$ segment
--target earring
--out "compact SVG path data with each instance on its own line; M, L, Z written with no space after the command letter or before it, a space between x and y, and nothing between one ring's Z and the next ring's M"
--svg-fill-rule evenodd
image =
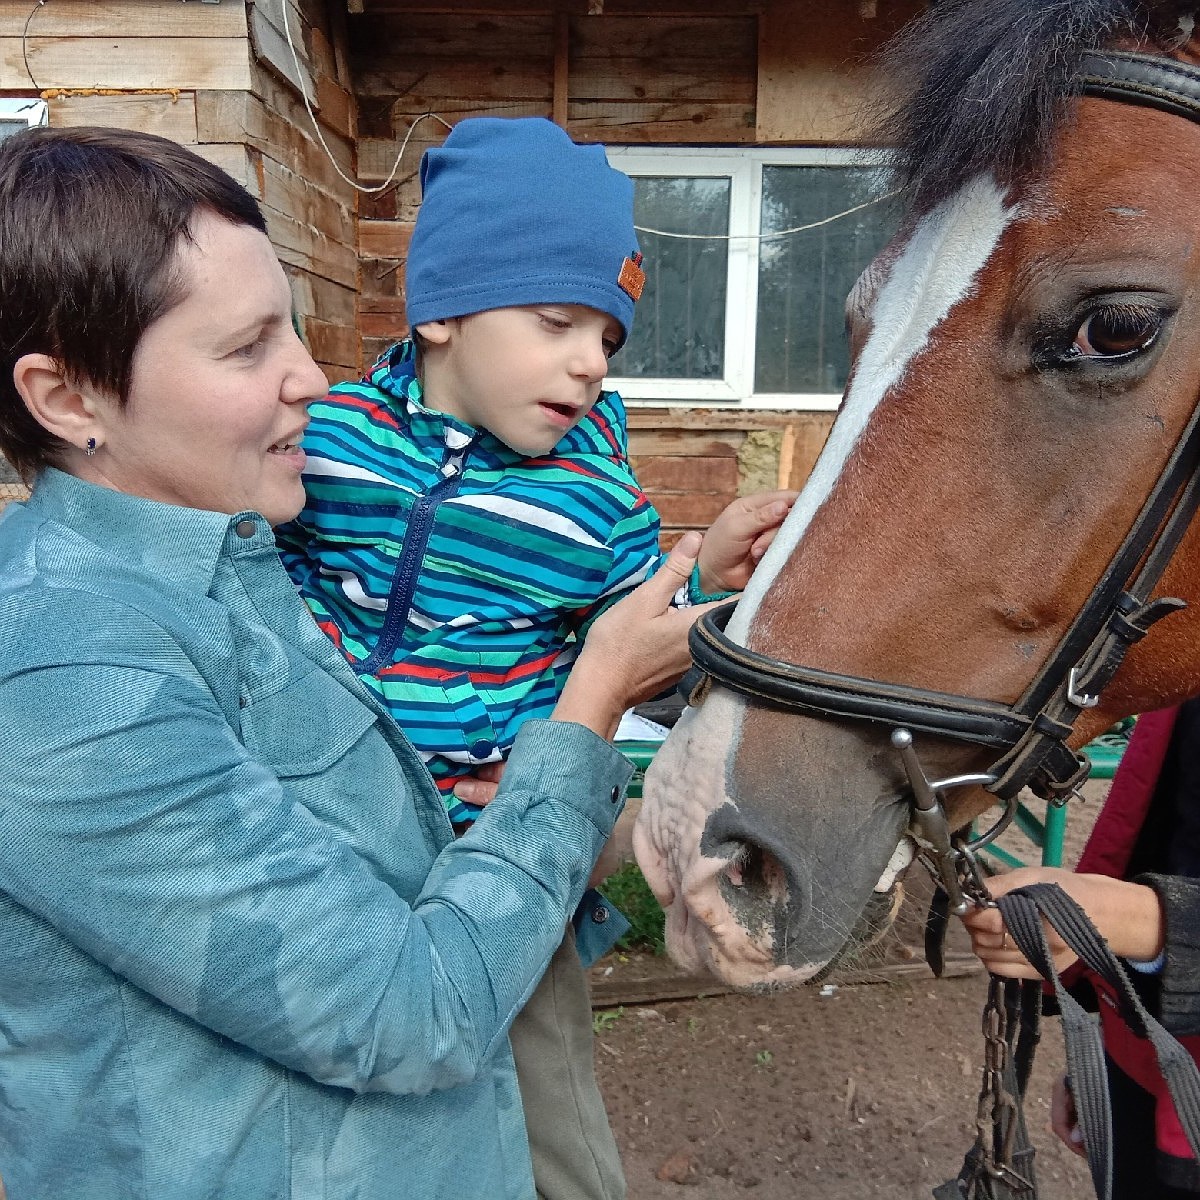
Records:
M97 447L97 442L95 437L89 437L86 442L85 451L86 456L91 457L95 455Z

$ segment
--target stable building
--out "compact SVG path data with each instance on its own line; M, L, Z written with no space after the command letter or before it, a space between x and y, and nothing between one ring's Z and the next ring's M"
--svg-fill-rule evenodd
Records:
M132 127L172 137L222 166L258 197L292 286L299 329L331 381L358 376L382 348L404 334L404 260L419 198L417 171L421 153L463 117L543 115L556 121L578 141L598 141L635 182L637 225L649 275L633 339L614 361L610 381L628 401L634 466L663 517L665 542L709 522L738 491L801 484L820 449L846 378L843 300L854 279L895 228L879 148L864 145L861 118L871 57L886 38L925 6L918 0L52 0L0 0L0 138L26 121ZM0 504L23 491L0 459Z

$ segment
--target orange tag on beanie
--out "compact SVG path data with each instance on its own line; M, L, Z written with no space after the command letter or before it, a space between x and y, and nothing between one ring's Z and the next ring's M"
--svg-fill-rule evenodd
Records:
M641 264L643 257L640 252L634 252L632 256L625 259L623 263L617 279L618 286L630 296L635 302L640 299L645 285L646 276Z

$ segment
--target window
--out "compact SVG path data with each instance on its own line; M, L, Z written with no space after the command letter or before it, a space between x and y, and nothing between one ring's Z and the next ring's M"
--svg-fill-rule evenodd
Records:
M846 380L848 357L844 327L844 299L860 272L893 235L897 215L885 198L886 181L882 154L859 150L737 148L700 150L610 146L610 161L635 179L635 221L649 274L631 340L614 360L610 378L626 399L747 404L754 407L828 409L836 406Z
M32 125L46 124L46 102L34 99L0 98L0 141Z

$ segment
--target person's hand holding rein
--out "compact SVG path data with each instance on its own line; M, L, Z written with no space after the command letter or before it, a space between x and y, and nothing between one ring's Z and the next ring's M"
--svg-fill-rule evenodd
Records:
M1164 921L1158 895L1151 887L1098 874L1080 874L1060 868L1027 866L989 879L989 889L995 897L1019 887L1036 883L1056 883L1083 908L1116 956L1151 963L1163 949ZM997 908L970 910L963 918L972 941L972 949L990 972L1004 977L1034 979L1041 977L1015 945ZM1055 967L1060 973L1077 958L1056 933L1043 923Z
M657 573L599 617L592 627L551 717L580 724L611 740L625 710L656 696L679 679L691 664L687 642L688 631L698 617L716 605L710 604L678 609L669 606L674 593L689 579L701 545L701 535L692 531L681 538Z

